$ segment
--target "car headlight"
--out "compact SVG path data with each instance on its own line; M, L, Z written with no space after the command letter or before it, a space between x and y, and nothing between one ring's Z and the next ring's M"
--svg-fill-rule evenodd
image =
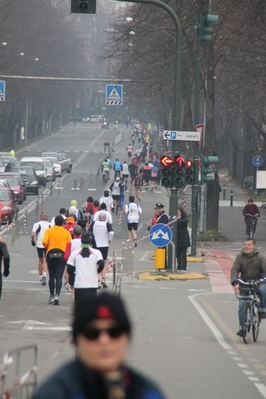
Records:
M14 191L14 194L19 194L19 192L18 191Z
M32 185L37 185L38 184L37 181L33 181L29 184Z
M2 209L2 211L7 211L11 210L11 207L7 206L4 206Z

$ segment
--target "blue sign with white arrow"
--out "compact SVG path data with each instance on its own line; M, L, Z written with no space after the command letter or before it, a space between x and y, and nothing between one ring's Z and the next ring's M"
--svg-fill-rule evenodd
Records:
M159 223L151 227L149 234L149 237L150 241L154 246L159 247L164 247L168 245L171 242L172 238L172 232L169 226L166 225L161 223Z
M263 162L263 158L261 156L257 155L258 156L254 156L252 160L252 164L256 167L258 167L262 166Z
M123 103L123 85L120 84L116 85L111 84L107 84L106 87L106 105L122 105Z
M0 101L5 101L5 81L0 81Z

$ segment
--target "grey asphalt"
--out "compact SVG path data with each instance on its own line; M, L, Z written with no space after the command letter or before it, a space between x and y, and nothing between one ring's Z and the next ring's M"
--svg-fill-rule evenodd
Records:
M219 280L222 276L218 264L214 259L212 277L201 280L140 282L136 277L138 271L145 269L153 270L153 261L149 259L155 248L146 239L142 240L134 252L123 249L122 242L126 235L126 228L123 217L114 216L115 237L109 252L116 251L118 260L127 264L122 286L122 294L127 304L134 326L132 346L128 358L128 363L156 379L170 399L181 397L189 399L200 397L208 399L233 397L239 399L266 397L266 368L263 348L266 342L265 328L261 329L259 342L246 347L235 335L237 327L237 302L229 284L225 284L224 291L220 290ZM70 343L70 333L72 305L70 293L63 289L60 298L60 306L47 305L48 289L38 283L36 250L30 244L30 231L41 210L46 210L52 218L61 206L69 207L71 199L76 199L80 207L89 194L99 199L105 187L96 176L97 167L103 156L103 142L107 139L113 140L116 134L112 129L102 132L99 125L94 126L78 123L75 127L69 125L61 129L59 133L20 152L19 158L26 153L32 155L44 150L55 149L68 151L74 161L81 159L70 175L66 175L62 181L63 190L55 190L45 196L43 204L29 214L26 228L28 233L19 233L14 237L12 232L3 235L8 244L12 257L11 274L4 282L0 319L0 352L35 343L38 345L38 382L42 380L66 360L74 357L74 349ZM220 244L206 243L203 248L220 247L224 250L241 245L243 225L240 207L220 207L220 225L230 226L232 222L232 214L235 214L234 230L239 231L239 241ZM159 188L155 194L148 190L144 193L140 204L143 209L143 216L140 224L139 239L145 235L147 222L153 213L153 208L156 202L168 203L167 192ZM122 126L123 140L114 146L116 155L120 160L126 159L125 148L129 141L129 132ZM209 268L209 262L196 263L189 263L189 271L206 272ZM85 173L85 181L80 190L73 190L75 175L79 181L80 173ZM112 288L112 272L108 276L108 289ZM23 231L22 221L18 230ZM221 220L226 217L228 222ZM264 218L260 220L261 227ZM30 362L29 355L26 363Z

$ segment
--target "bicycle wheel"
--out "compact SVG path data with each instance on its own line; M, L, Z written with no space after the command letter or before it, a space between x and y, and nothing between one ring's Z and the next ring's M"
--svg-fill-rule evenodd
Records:
M256 302L252 307L252 330L253 338L254 342L257 342L259 334L260 321L259 314L259 306Z
M242 318L242 329L243 335L242 335L244 343L247 344L248 344L250 340L251 330L251 308L249 304L247 304L244 309L243 311Z

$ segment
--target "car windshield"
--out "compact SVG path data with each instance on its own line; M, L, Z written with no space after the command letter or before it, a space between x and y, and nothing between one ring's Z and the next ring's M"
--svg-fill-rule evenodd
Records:
M10 200L9 193L7 190L0 190L0 201L8 201Z
M18 182L17 178L13 177L8 177L7 175L6 179L10 186L19 186L19 182Z
M48 167L52 167L52 164L50 160L45 160L45 166Z
M44 152L40 155L45 158L50 157L58 158L57 157L57 153L53 152Z
M0 159L0 166L3 167L4 165L4 163L2 159Z
M42 162L26 161L21 162L21 165L24 166L29 166L33 168L38 171L40 171L44 170L44 166Z
M57 158L53 157L49 157L49 159L52 163L54 165L58 164L58 162Z
M33 169L29 169L17 168L13 168L12 171L18 172L20 175L33 176L34 174L34 173Z

